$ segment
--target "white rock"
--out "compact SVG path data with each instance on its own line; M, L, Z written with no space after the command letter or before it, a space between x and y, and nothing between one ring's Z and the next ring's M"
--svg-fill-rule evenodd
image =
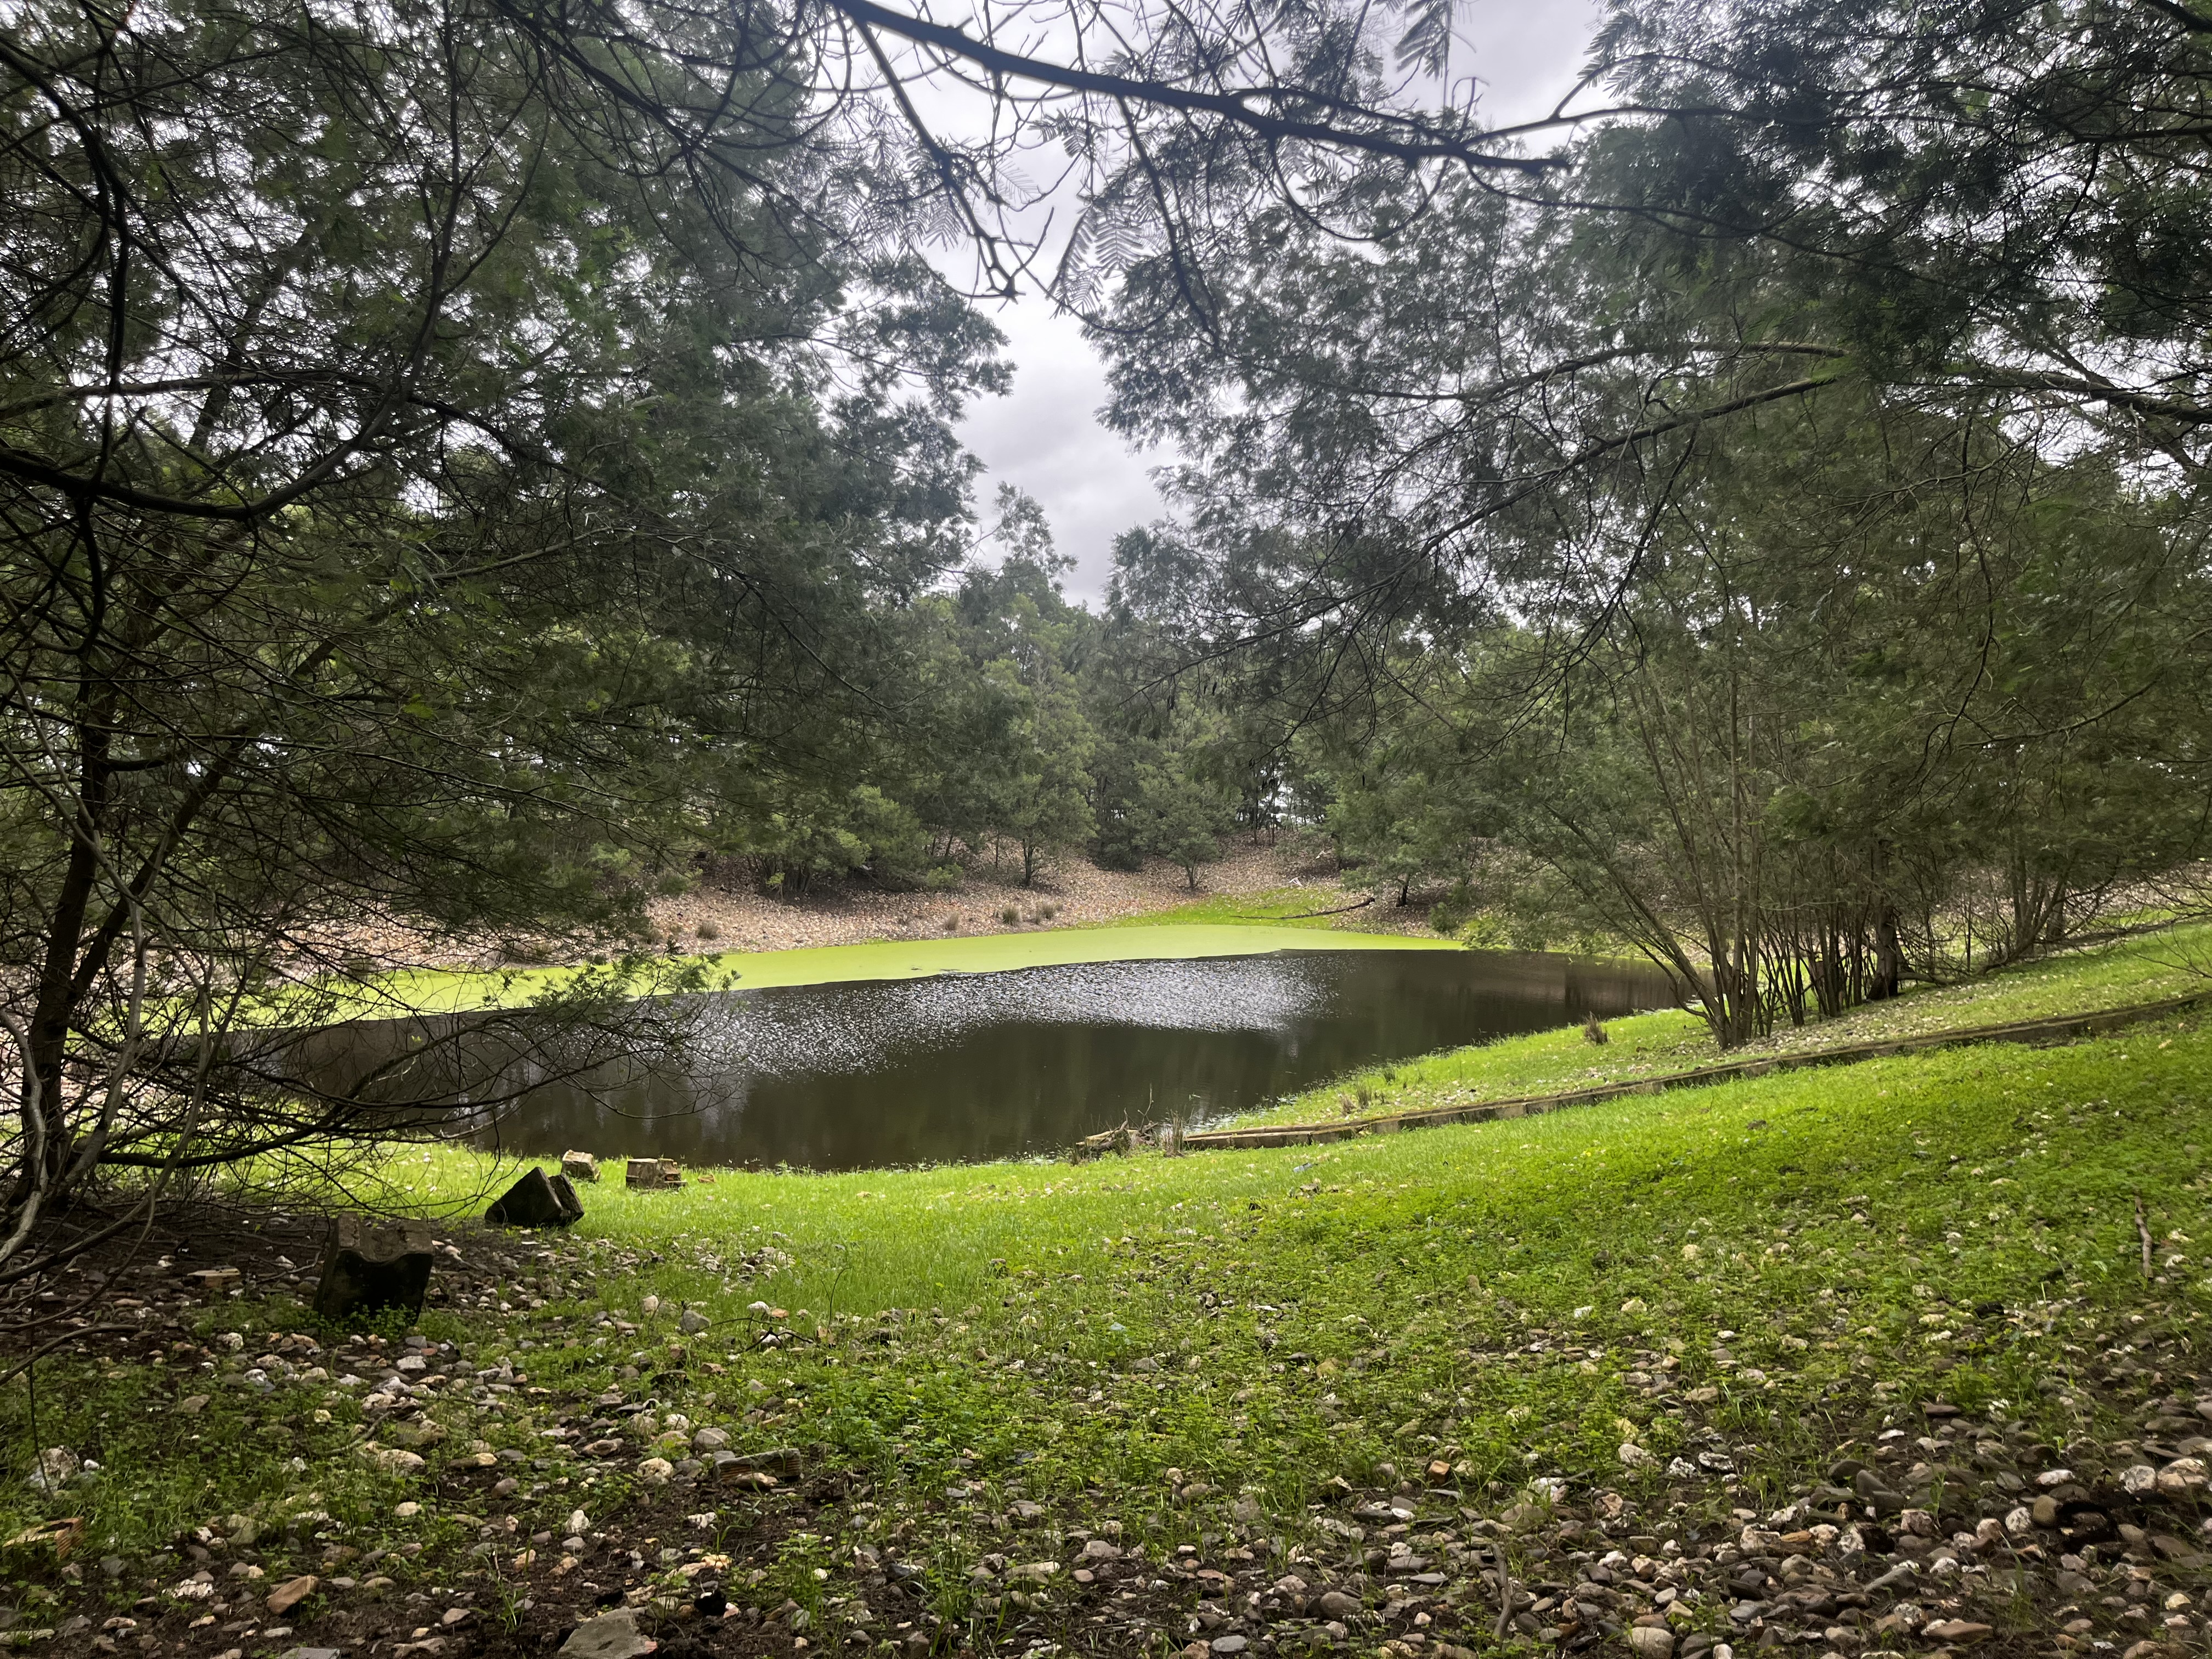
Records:
M77 1475L82 1466L79 1456L67 1447L52 1447L37 1455L31 1462L26 1484L33 1490L43 1492L52 1492Z
M2178 1494L2203 1491L2212 1482L2212 1477L2208 1477L2208 1467L2203 1459L2193 1455L2174 1459L2158 1472L2156 1479L2157 1489L2163 1493Z
M1620 1443L1617 1454L1619 1461L1625 1468L1639 1469L1656 1466L1659 1461L1655 1455L1632 1442Z
M2158 1470L2149 1464L2137 1464L2126 1468L2120 1478L2124 1490L2130 1494L2138 1495L2151 1490L2156 1486Z
M635 1610L623 1608L593 1618L576 1626L558 1651L568 1659L637 1659L653 1651L658 1644L639 1633Z

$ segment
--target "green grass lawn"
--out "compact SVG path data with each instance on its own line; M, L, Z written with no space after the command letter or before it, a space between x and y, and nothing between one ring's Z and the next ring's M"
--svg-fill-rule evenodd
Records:
M1950 986L1915 988L1893 1001L1862 1006L1834 1019L1788 1028L1723 1054L1698 1016L1675 1009L1607 1021L1607 1044L1594 1047L1572 1026L1377 1066L1236 1120L1237 1127L1324 1121L1389 1114L1471 1101L1554 1092L1688 1070L1731 1058L1785 1053L2164 1000L2212 985L2212 927L2197 925L2068 954Z
M1169 1653L1197 1638L1394 1656L1596 1640L1560 1596L1622 1547L1608 1594L1661 1620L1684 1648L1802 1623L1781 1589L1826 1583L1855 1647L1911 1647L1923 1620L1986 1624L2021 1651L2203 1639L2198 1498L2124 1497L2118 1471L2171 1457L2212 1390L2203 1352L2212 1285L2201 1255L2212 1223L2212 1029L2179 1018L2059 1049L1975 1047L1311 1149L822 1176L701 1173L677 1193L586 1188L587 1218L569 1235L454 1234L462 1257L419 1327L443 1386L387 1391L396 1328L374 1343L317 1326L287 1291L173 1307L152 1275L148 1338L40 1366L36 1440L99 1462L94 1479L44 1498L14 1475L0 1491L0 1528L82 1516L83 1583L12 1556L19 1621L132 1616L170 1652L281 1651L234 1627L254 1587L314 1572L319 1583L289 1620L307 1638L403 1642L456 1606L488 1653L540 1653L598 1601L627 1599L706 1652L872 1651ZM2100 1546L2002 1525L2058 1467L2137 1532ZM1853 1492L1825 1484L1842 1456L1859 1459L1942 1539L1988 1520L1998 1529L1938 1571L1929 1537L1866 1529ZM2008 1011L2044 1008L2067 972L2086 995L2130 1001L2155 977L2136 948L2020 976L1996 994ZM708 1428L741 1454L800 1448L807 1474L766 1492L690 1484L672 1469ZM488 1161L450 1152L387 1164L400 1196L426 1208L478 1200ZM1545 1036L1482 1049L1501 1086L1535 1079L1571 1051ZM34 1437L21 1381L0 1395L10 1468L27 1466ZM720 1586L744 1613L713 1626L678 1618L699 1589ZM1500 1565L1528 1594L1500 1644L1492 1592ZM1725 1575L1765 1572L1754 1629ZM199 1548L215 1589L186 1595ZM559 1542L582 1509L581 1550Z

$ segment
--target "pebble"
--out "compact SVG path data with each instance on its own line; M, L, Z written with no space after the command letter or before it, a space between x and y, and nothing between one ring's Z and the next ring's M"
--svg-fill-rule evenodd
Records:
M266 1609L271 1616L280 1616L287 1613L316 1589L319 1581L315 1575L302 1575L287 1581L270 1590L266 1599Z
M1671 1632L1663 1628L1638 1625L1626 1632L1631 1650L1643 1659L1669 1659L1674 1647L1674 1638Z

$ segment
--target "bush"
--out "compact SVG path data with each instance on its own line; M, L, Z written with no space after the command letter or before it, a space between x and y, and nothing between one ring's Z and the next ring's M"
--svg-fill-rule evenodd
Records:
M704 920L698 923L696 929L696 937L702 940L714 941L720 937L720 931L718 925L712 920Z
M1011 926L1018 925L1021 918L1017 908L1010 906L1001 909L999 914L999 919L1003 925Z
M921 878L921 885L926 890L934 892L950 891L960 886L964 873L961 866L956 862L945 862L931 866Z

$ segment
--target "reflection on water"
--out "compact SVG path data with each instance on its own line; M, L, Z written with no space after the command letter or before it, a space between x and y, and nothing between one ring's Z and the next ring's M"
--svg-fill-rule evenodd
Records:
M612 1067L527 1088L499 1128L502 1146L550 1156L571 1146L606 1155L655 1155L711 1165L781 1164L828 1170L971 1160L1050 1152L1125 1120L1139 1124L1179 1114L1192 1122L1246 1111L1367 1064L1496 1036L1667 1005L1672 1000L1663 975L1642 966L1533 953L1360 951L1201 960L1109 963L900 981L731 992L711 998L680 1061Z

